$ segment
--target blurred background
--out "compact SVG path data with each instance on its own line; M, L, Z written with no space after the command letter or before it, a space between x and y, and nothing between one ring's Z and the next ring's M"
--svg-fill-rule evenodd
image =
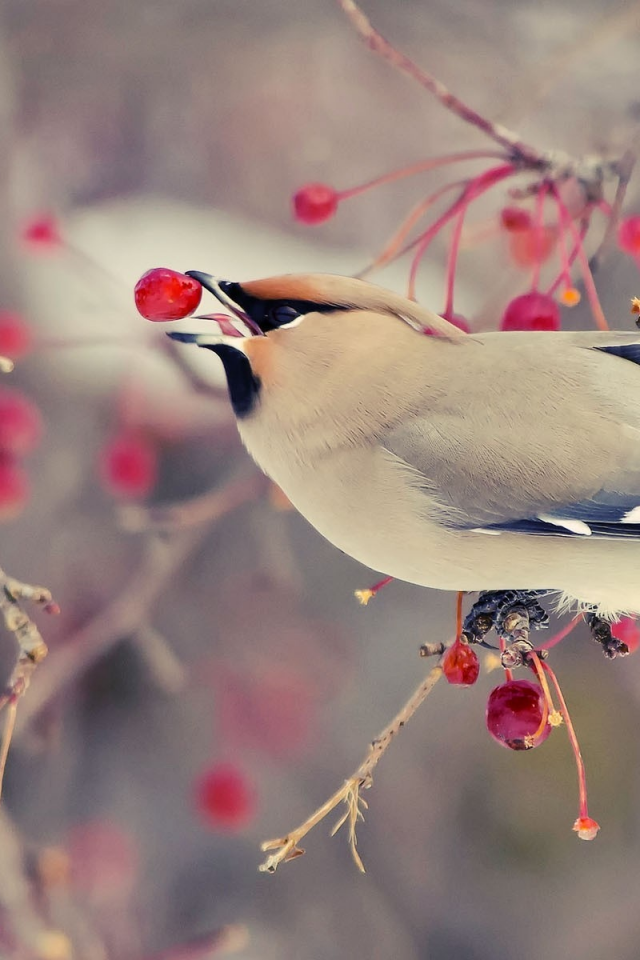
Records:
M12 335L17 368L0 385L30 403L32 439L18 478L0 472L0 565L14 577L51 587L62 611L58 618L35 614L50 650L20 706L0 816L0 956L18 960L126 960L234 955L245 960L342 960L349 957L456 960L637 958L638 918L640 655L607 663L581 626L552 653L587 761L591 811L603 827L596 843L582 844L570 830L578 810L575 766L562 727L541 749L519 754L498 748L484 729L485 698L500 678L485 671L469 691L441 684L378 767L358 845L368 873L356 872L343 834L329 840L329 820L308 836L307 855L270 877L257 872L261 842L298 824L337 787L425 673L418 646L452 637L455 598L395 582L363 609L352 594L378 578L324 542L257 472L238 441L217 360L167 345L162 328L137 316L131 294L137 278L151 266L206 270L235 280L303 270L352 274L372 258L412 204L448 173L396 183L343 205L335 218L315 229L293 222L289 199L304 182L322 181L342 189L432 154L487 147L484 139L367 51L331 0L136 0L4 0L0 6L0 338ZM618 157L637 137L640 114L639 3L501 0L366 0L365 8L381 31L480 110L517 129L538 148ZM474 214L458 272L459 307L473 325L496 326L504 303L529 282L513 261L497 218L506 194L498 189ZM599 291L612 326L633 329L627 301L640 289L635 261L614 249L597 275ZM419 297L440 309L447 246L438 242L420 276ZM14 663L13 639L6 633L1 653L6 676ZM626 211L640 213L639 176L628 193ZM406 264L379 277L404 290ZM592 324L583 303L570 314L573 325Z

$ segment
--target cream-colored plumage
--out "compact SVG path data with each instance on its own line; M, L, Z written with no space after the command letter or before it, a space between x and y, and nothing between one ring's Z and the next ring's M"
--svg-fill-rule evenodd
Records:
M349 280L348 310L339 301L340 278L333 278L331 302L322 304L322 285L303 278L279 279L240 285L239 304L257 317L272 304L296 303L303 319L229 346L247 356L259 388L254 409L238 421L243 442L260 467L281 487L300 512L337 547L379 572L429 587L469 591L549 588L580 602L597 606L601 613L640 612L640 526L631 511L640 504L640 335L620 333L492 333L473 336L424 336L402 321L397 294L386 313L379 287L361 284L361 303L354 305L353 281ZM303 291L325 311L316 313Z

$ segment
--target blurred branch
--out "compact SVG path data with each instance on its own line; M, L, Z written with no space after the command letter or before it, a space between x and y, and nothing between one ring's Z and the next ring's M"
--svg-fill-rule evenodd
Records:
M434 667L409 699L376 739L372 741L366 756L356 770L332 796L298 827L283 837L264 842L260 847L264 852L274 850L259 867L260 872L274 873L281 862L286 862L304 854L305 850L299 847L299 842L340 803L345 802L347 809L332 831L332 837L345 822L349 822L349 841L352 855L359 870L364 873L364 866L357 850L356 826L358 821L364 819L361 806L366 809L367 804L360 796L360 790L371 788L373 770L395 737L411 718L426 698L442 675L442 669L439 664Z
M147 506L127 505L120 508L118 516L123 529L134 532L149 530L156 532L171 532L188 529L215 521L249 499L255 499L267 486L267 480L260 474L252 473L248 478L231 480L222 490L216 488L202 495L183 502Z
M24 710L20 712L16 728L19 732L55 698L125 636L135 634L142 627L146 627L153 605L190 554L196 549L208 533L210 525L243 504L255 499L263 489L264 479L258 474L243 481L234 480L216 492L215 505L206 517L207 522L166 539L154 534L147 540L140 565L128 582L122 593L68 639L63 648L51 656L47 669L37 677Z

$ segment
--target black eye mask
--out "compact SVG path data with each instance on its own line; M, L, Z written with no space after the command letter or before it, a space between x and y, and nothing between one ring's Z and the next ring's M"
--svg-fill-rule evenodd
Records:
M330 304L319 304L312 301L289 299L281 299L267 300L253 297L247 294L238 282L220 281L219 288L238 305L256 324L265 333L290 323L299 317L312 312L326 313L349 308Z

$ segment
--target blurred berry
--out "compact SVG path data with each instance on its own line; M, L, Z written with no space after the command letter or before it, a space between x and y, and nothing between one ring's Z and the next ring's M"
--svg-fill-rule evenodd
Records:
M261 671L259 677L247 676L244 672L218 667L215 680L216 698L216 717L219 734L224 742L236 748L256 750L277 758L281 758L300 755L311 738L317 707L317 693L307 678L295 669L282 667Z
M52 215L46 214L32 218L23 224L21 235L22 240L33 250L43 251L48 250L56 250L64 244L57 219Z
M133 837L118 825L107 820L93 820L72 827L67 837L66 848L69 857L71 882L78 892L85 896L93 898L128 892L133 888L138 873L139 861L138 851Z
M560 329L561 321L558 304L548 295L534 291L517 297L508 304L501 321L500 329L504 331L555 331Z
M621 250L633 256L640 256L640 216L636 215L627 218L621 221L618 228L618 243Z
M43 431L42 419L39 410L32 401L19 391L8 387L0 387L0 452L17 456L23 456L32 451L41 439Z
M303 187L293 196L293 205L295 218L300 222L310 225L321 223L331 218L335 213L338 207L339 195L333 188L325 184L313 183Z
M157 479L158 467L157 452L153 444L145 437L137 432L124 431L107 441L101 452L99 465L101 480L106 491L115 496L132 499L145 497L153 490Z
M514 750L526 750L540 745L549 735L551 728L548 720L540 731L545 709L544 695L540 687L526 680L510 680L495 688L489 696L486 713L486 726L493 738L502 745Z
M0 311L0 356L4 356L14 360L21 358L30 351L33 339L31 329L20 314L10 311Z
M508 236L508 247L511 260L519 267L526 268L546 262L553 252L556 244L557 235L555 227L543 227L539 230L534 227L526 229L512 230Z
M30 493L30 484L26 471L15 459L5 454L0 453L0 522L12 519L19 515L27 504Z
M523 208L513 207L505 207L500 212L500 216L501 224L507 232L516 232L529 229L532 225L532 219L530 213Z
M190 315L197 309L202 297L202 286L197 280L168 268L153 268L145 273L137 282L134 289L135 304L139 312L145 319L153 321L162 321L182 319Z
M243 829L253 817L255 810L255 797L253 789L243 772L232 763L220 763L211 767L198 778L195 785L195 799L198 811L208 824L216 828L234 831Z

